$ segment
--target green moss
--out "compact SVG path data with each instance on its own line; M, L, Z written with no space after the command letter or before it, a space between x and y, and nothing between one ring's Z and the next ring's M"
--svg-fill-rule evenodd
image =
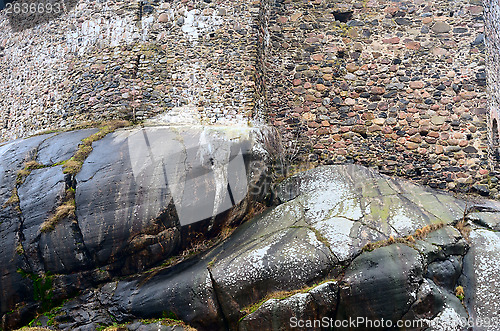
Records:
M463 302L463 301L465 297L464 288L461 286L457 286L455 290L455 294L458 299Z
M48 310L52 307L53 289L53 277L49 271L41 276L31 272L27 272L21 269L19 269L16 271L25 278L32 280L33 292L33 300L41 303L41 305L43 310Z
M70 159L63 162L63 173L68 174L76 175L81 169L85 160L89 156L93 149L92 144L97 141L100 140L110 133L115 131L120 128L125 127L132 125L132 123L128 121L123 121L116 120L108 122L101 125L100 130L92 135L82 140L82 142L75 153Z

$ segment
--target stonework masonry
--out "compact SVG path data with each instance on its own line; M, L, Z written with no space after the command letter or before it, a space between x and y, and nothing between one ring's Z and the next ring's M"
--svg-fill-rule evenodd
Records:
M486 34L487 64L488 92L489 110L489 118L488 125L490 129L489 134L492 159L494 166L499 159L499 155L498 151L499 145L498 125L499 121L500 93L499 87L500 85L500 25L497 23L500 22L500 2L493 0L489 0L484 3L485 12Z
M435 1L335 0L189 1L99 1L81 0L66 14L52 21L30 27L12 29L9 17L5 12L0 12L0 138L4 140L29 135L41 130L71 126L81 122L118 118L140 120L153 117L168 123L233 124L264 121L276 127L282 136L290 159L327 164L353 162L376 166L384 173L401 175L433 187L463 192L473 191L498 198L495 150L498 115L500 69L497 65L500 47L498 25L500 13L497 0L441 0Z

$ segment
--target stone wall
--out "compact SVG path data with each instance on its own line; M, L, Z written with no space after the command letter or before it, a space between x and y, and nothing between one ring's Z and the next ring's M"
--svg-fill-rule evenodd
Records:
M385 173L404 175L438 188L469 190L469 185L485 179L488 173L487 106L486 102L483 6L477 1L417 1L407 2L374 0L359 2L319 0L315 1L277 1L270 18L271 42L270 76L276 83L272 85L269 101L271 121L290 139L297 137L302 140L300 154L325 163L338 163L353 161L377 166Z
M497 194L490 147L494 142L488 132L495 115L489 119L486 85L485 25L481 0L403 1L368 0L361 1L315 0L208 1L200 0L133 2L80 0L69 13L49 22L30 27L12 29L7 15L0 11L0 139L12 139L42 130L117 117L139 120L159 115L160 122L222 124L244 122L258 117L276 126L283 135L290 160L304 160L327 164L353 162L376 166L384 173L401 175L436 188ZM486 26L491 32L499 8L486 1ZM492 64L499 55L494 52L490 54L489 84L494 86L499 73ZM499 99L495 96L489 104L494 111ZM490 50L500 46L492 37Z
M138 120L164 113L169 115L161 121L194 121L204 123L222 123L244 121L254 113L256 96L257 23L260 9L259 2L237 1L203 1L145 2L99 1L81 0L69 13L47 23L25 28L13 27L5 11L0 12L0 120L0 138L7 139L28 135L40 130L69 125L89 120L94 121L111 118L126 117Z
M490 134L489 136L491 149L492 163L496 168L499 158L498 148L499 142L498 129L500 98L500 25L497 23L500 22L500 2L493 0L484 0L486 29L487 60L488 96L490 115L488 123L490 128Z

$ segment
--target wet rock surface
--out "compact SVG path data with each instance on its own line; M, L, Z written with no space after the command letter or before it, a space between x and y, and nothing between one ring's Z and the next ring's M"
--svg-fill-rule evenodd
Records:
M265 166L266 152L258 142L262 134L258 129L230 127L199 128L151 126L125 129L112 133L93 143L92 150L78 174L64 173L62 165L78 152L82 140L97 132L93 129L44 135L0 145L1 192L0 223L2 243L1 260L0 295L3 328L11 329L19 320L34 313L34 308L46 307L50 302L64 299L83 289L95 286L115 275L125 275L142 271L205 240L215 237L225 228L235 227L250 210L262 202L265 192L249 193L250 187L265 179L265 169L252 167L252 161ZM109 321L109 315L96 315L95 319L85 315L76 319L77 323L94 323L86 329ZM139 300L134 309L143 310L143 301ZM71 208L56 218L61 207ZM75 201L63 204L75 192ZM3 314L14 309L16 314ZM94 306L89 301L89 310ZM190 287L180 285L186 290Z
M361 318L384 319L392 322L422 320L418 330L463 330L469 316L496 316L496 291L489 280L494 277L495 245L489 243L499 238L494 231L474 226L467 241L467 232L459 232L467 226L457 224L474 210L487 210L494 215L499 208L498 202L483 200L463 200L444 193L378 174L375 170L354 165L321 167L295 175L278 185L275 192L282 202L238 227L228 239L211 249L173 266L163 265L126 278L110 281L105 277L98 281L100 287L88 286L81 295L58 308L56 323L61 330L85 329L115 321L132 326L143 318L160 318L167 312L195 328L203 330L230 329L291 329L290 318L307 319L327 317L330 322ZM380 204L387 198L398 203ZM366 325L360 325L360 329L371 329Z

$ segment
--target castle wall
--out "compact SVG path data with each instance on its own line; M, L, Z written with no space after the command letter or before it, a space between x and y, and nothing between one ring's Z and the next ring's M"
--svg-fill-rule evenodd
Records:
M291 160L303 159L325 164L351 162L377 166L384 173L401 175L437 188L497 194L491 156L491 125L500 99L497 88L500 72L497 66L498 48L498 4L493 0L485 0L490 58L488 73L493 114L489 119L486 85L485 25L481 0L391 2L380 0L351 2L330 0L193 1L139 2L81 0L66 14L45 23L13 26L5 11L0 12L0 141L29 135L38 131L113 118L145 119L162 114L159 121L220 124L245 122L258 117L276 126L282 134Z
M277 82L270 85L269 101L271 121L291 140L296 137L302 141L297 154L324 163L339 163L353 161L376 166L385 173L406 176L434 187L468 191L471 185L488 181L487 99L485 85L485 67L483 7L479 1L430 1L394 2L373 0L348 3L344 1L317 0L313 1L276 1L270 20L271 46L269 65L270 81ZM484 185L476 188L487 191L488 187Z
M5 11L0 12L0 44L2 48L0 62L0 138L7 139L29 135L39 130L65 126L86 121L97 121L112 118L132 118L138 120L164 113L169 114L161 120L177 122L222 123L244 121L253 116L257 91L255 73L257 50L258 20L260 7L258 2L238 1L181 1L139 5L139 1L126 2L81 0L69 13L49 22L32 27L12 26Z
M490 117L488 122L489 128L489 137L491 149L491 160L492 164L496 169L499 158L498 147L499 143L498 130L500 102L500 15L500 2L493 0L485 0L484 2L486 27L487 63L488 97L490 113Z

